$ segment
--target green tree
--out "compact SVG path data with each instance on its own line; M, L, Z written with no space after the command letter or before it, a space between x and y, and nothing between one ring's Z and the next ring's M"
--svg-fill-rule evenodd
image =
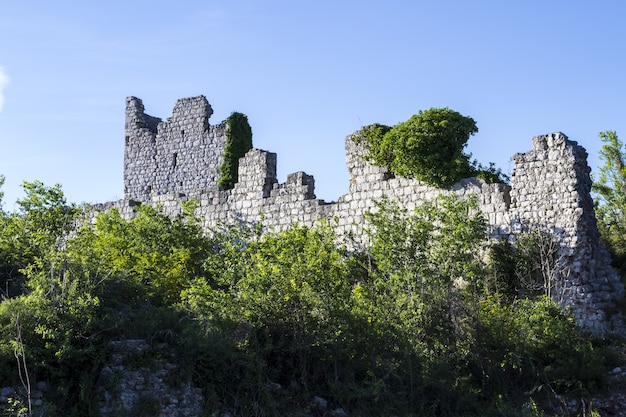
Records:
M4 192L2 190L3 184L4 186L5 179L4 175L0 175L0 214L4 214L3 207Z
M377 269L389 278L395 275L403 276L413 288L408 293L419 295L425 291L427 286L451 288L460 280L464 281L463 286L470 285L476 287L483 263L478 255L480 247L486 238L486 225L484 217L477 207L477 202L475 198L464 200L453 194L419 205L412 212L385 199L379 202L377 211L367 213L366 217L370 227L371 251Z
M10 240L6 238L6 233L9 220L7 213L3 209L3 201L4 193L1 189L4 184L5 179L4 175L0 175L0 300L5 297L9 297L10 292L9 287L14 281L12 274L14 267L10 259L13 255L11 249Z
M525 398L527 392L540 392L547 389L559 393L568 390L576 395L586 395L602 381L601 357L591 344L589 337L581 333L572 317L553 300L544 295L532 300L528 298L519 298L510 303L497 296L489 296L481 300L477 311L480 324L478 328L480 342L474 350L483 373L483 385L485 394L502 397L511 402Z
M620 269L622 276L626 276L626 150L623 143L614 131L606 131L599 134L603 144L599 154L600 159L603 163L598 175L595 179L592 189L596 198L596 213L599 229L602 237L612 253L616 266Z
M59 396L78 399L67 393L77 387L77 372L84 373L94 363L93 348L98 338L91 338L99 318L96 313L99 303L98 297L93 294L91 282L83 279L83 271L74 269L67 250L76 229L76 220L80 211L77 206L67 203L59 185L48 187L39 181L23 184L27 196L18 201L18 212L5 216L0 244L9 255L9 263L14 270L5 277L22 280L19 290L10 294L13 298L4 300L0 305L0 325L3 329L3 336L0 341L0 351L3 356L9 347L19 342L22 371L32 367L32 375L40 378L44 375L57 380L74 380L67 384L58 384Z
M67 241L69 234L75 227L80 208L73 204L68 204L59 184L49 188L39 181L25 182L22 185L26 195L17 201L18 211L10 214L0 212L0 225L1 229L0 238L0 281L4 295L9 296L20 294L24 280L23 269L46 256L46 254L54 252Z
M297 226L282 232L264 234L259 240L249 241L243 246L236 247L242 242L232 243L222 242L221 257L233 257L221 265L227 278L222 277L211 287L209 283L198 282L184 293L187 305L201 316L209 318L227 318L233 323L250 325L254 330L257 339L267 340L271 350L261 347L267 361L274 363L280 379L288 381L293 379L309 387L312 377L308 374L316 369L312 364L317 354L326 351L325 346L334 345L345 324L346 305L350 297L352 288L345 249L335 245L335 236L330 227L321 225L313 229ZM226 293L231 300L224 300ZM235 259L240 260L233 265Z
M371 239L371 255L373 264L372 279L364 289L373 320L388 328L396 344L394 349L401 353L402 369L396 369L409 388L406 392L411 404L430 403L434 408L449 407L451 412L459 405L464 389L470 392L470 387L460 384L458 372L462 370L471 346L472 334L468 310L479 290L482 265L479 253L485 239L485 221L477 207L475 199L463 200L452 194L424 204L411 211L383 199L376 211L367 215Z
M211 249L203 235L197 219L192 216L193 205L186 205L180 216L168 217L156 208L141 206L134 220L124 220L116 210L98 214L93 222L88 218L76 221L77 208L67 204L58 186L49 188L40 183L34 183L26 187L27 195L20 203L20 212L10 216L2 241L11 243L6 252L20 254L16 262L24 279L24 289L21 294L0 303L0 362L8 357L16 340L23 340L22 363L28 363L37 377L46 379L54 386L59 398L57 406L70 414L90 415L93 391L101 364L108 350L108 340L139 338L154 341L166 339L175 346L181 342L184 325L179 322L182 316L176 307L181 292L194 278L204 276L204 259ZM20 328L15 326L19 316Z
M147 292L153 298L152 303L176 304L179 300L181 293L195 277L204 277L204 261L210 249L198 221L192 216L193 206L187 207L177 216L167 216L159 208L143 205L137 208L138 216L129 221L123 219L117 211L113 210L99 215L96 220L95 239L92 244L93 249L99 251L98 255L88 254L85 259L100 259L99 268L110 268L109 274L127 276L144 286Z

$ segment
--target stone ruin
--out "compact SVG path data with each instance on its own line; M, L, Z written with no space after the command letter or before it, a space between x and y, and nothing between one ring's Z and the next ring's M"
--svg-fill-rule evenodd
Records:
M141 99L127 97L126 106L124 171L125 198L121 201L99 205L103 209L115 206L127 217L133 216L132 206L141 203L161 205L167 214L180 213L182 201L193 198L199 203L196 213L207 229L223 223L241 222L260 223L273 230L282 230L296 223L310 227L322 219L335 220L338 235L361 235L365 212L375 209L375 202L383 197L399 201L409 209L443 194L455 193L461 196L476 195L489 226L491 238L514 241L519 234L534 230L548 231L558 238L560 261L552 297L563 306L569 307L580 326L595 334L620 333L624 332L621 315L617 313L616 301L624 297L624 288L617 274L610 266L610 254L600 244L591 191L590 170L585 149L559 132L533 138L531 151L515 155L511 184L489 184L475 178L464 179L447 190L437 189L414 180L394 176L384 169L370 164L363 157L365 151L348 138L345 142L347 167L350 174L349 191L335 202L326 202L315 197L314 177L302 172L289 174L284 184L276 179L277 154L253 148L239 162L238 181L232 190L222 190L217 183L224 153L226 124L210 125L211 107L204 96L177 100L172 116L164 121L146 114Z

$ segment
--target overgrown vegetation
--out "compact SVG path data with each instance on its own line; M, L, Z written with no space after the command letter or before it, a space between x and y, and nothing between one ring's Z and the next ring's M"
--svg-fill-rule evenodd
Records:
M603 163L598 176L594 178L593 190L596 198L596 214L598 221L598 225L603 241L609 249L613 257L614 265L626 281L626 149L615 131L606 131L599 134L603 145L599 153L600 159Z
M164 356L163 343L176 360L179 378L189 377L204 393L207 415L222 410L239 416L326 415L340 407L353 416L523 416L564 411L562 398L584 398L602 386L605 358L594 342L579 332L573 320L549 298L538 268L532 240L527 250L502 243L489 249L483 220L474 201L445 197L411 211L384 199L369 217L365 228L371 242L366 250L350 250L348 243L338 243L331 224L320 224L314 228L295 226L286 231L261 234L259 228L224 226L204 235L190 205L174 219L153 208L139 205L137 218L125 221L115 209L98 215L95 222L76 222L82 210L66 202L58 186L49 188L40 183L25 183L26 197L19 201L17 213L0 212L0 247L3 291L0 306L0 379L3 385L23 386L27 372L30 382L47 381L51 391L46 394L50 415L94 416L102 366L111 354L110 340L144 339L154 347L140 360L148 362ZM314 395L329 400L327 410L312 405ZM492 254L490 263L483 260L486 249ZM5 408L7 413L22 403L12 403Z
M226 120L227 127L226 132L226 142L224 152L223 161L220 170L220 177L217 184L224 189L232 189L238 180L238 175L239 159L245 155L252 147L252 130L246 115L238 112L233 112Z
M417 113L407 120L392 127L376 124L367 126L351 138L356 142L363 145L367 153L366 157L374 164L385 168L397 175L416 179L437 187L446 188L464 178L478 177L488 182L505 182L508 178L492 164L486 167L471 159L471 155L465 154L464 149L470 137L478 131L475 120L447 108L431 108Z

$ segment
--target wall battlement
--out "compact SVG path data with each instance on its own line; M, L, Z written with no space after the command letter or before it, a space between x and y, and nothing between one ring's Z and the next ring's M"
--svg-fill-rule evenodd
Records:
M409 209L443 194L476 195L481 209L487 219L491 238L515 240L517 235L536 229L548 231L559 238L562 263L553 296L561 305L569 307L582 327L599 334L623 330L621 318L608 316L616 301L625 295L619 276L611 269L609 253L600 245L591 192L590 170L585 149L560 132L534 137L533 150L515 155L511 184L488 184L475 178L464 179L447 190L436 189L414 180L394 176L383 168L372 165L363 158L364 150L348 138L345 142L347 167L350 173L349 191L335 202L328 203L315 197L314 177L303 172L289 174L285 183L279 183L276 177L277 154L253 148L239 161L239 179L232 190L224 190L216 185L224 153L226 124L209 125L212 108L204 96L178 100L171 116L165 121L145 114L141 99L127 97L124 169L125 199L101 207L117 206L125 216L133 216L132 207L137 199L142 203L162 205L166 213L175 214L181 210L181 201L195 197L199 203L197 214L207 229L224 222L262 223L268 228L282 230L296 223L311 226L323 219L336 220L338 234L361 236L366 212L375 207L375 201L384 197L399 201Z
M225 123L213 126L208 123L213 110L204 96L178 99L171 116L165 120L145 114L142 101L134 97L127 98L126 105L124 174L125 197L148 202L153 196L168 193L176 193L188 196L194 195L217 186L226 138L225 133Z

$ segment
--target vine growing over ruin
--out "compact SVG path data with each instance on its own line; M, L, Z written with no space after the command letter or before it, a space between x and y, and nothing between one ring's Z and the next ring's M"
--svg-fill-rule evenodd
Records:
M220 177L217 184L225 189L232 189L238 180L238 169L239 159L245 155L247 151L252 148L252 131L246 115L238 112L233 112L226 120L227 125L226 134L226 142L223 160L220 170Z

